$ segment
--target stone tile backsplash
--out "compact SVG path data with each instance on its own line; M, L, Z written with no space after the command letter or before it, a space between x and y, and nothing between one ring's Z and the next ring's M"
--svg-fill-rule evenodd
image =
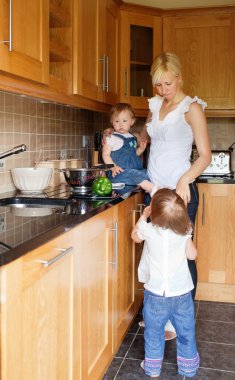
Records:
M0 91L0 152L4 152L16 146L24 143L27 147L27 151L19 154L10 156L3 160L0 160L0 194L15 189L11 176L10 169L14 167L32 167L40 149L42 149L42 153L41 160L61 158L61 154L65 154L66 158L78 158L84 160L90 159L93 148L93 136L95 130L101 130L108 125L108 118L106 114L91 111L36 99L11 93Z

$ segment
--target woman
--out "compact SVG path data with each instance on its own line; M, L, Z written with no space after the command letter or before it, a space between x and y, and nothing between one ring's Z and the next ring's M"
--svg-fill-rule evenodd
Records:
M196 214L198 206L198 192L195 180L211 162L211 153L206 120L205 115L203 111L207 104L196 97L192 98L184 93L182 88L183 82L181 68L181 64L178 57L173 52L162 52L153 62L151 69L152 84L157 90L158 94L149 100L149 111L146 123L138 136L138 139L151 139L150 150L148 161L148 173L151 182L156 185L156 189L168 187L174 189L178 195L182 198L187 208L189 216L193 224L195 223ZM193 300L195 296L197 283L197 272L195 260L188 260L189 269L191 274L194 286L192 293ZM195 142L198 152L198 158L191 166L190 159L193 141ZM176 336L174 330L170 324L166 325L166 339L171 339ZM151 197L147 194L145 198L145 204L150 205ZM139 325L144 325L141 321Z
M207 104L196 97L192 98L184 93L182 89L183 82L180 62L178 58L174 53L168 52L163 52L154 61L151 68L151 74L153 86L156 87L158 94L149 100L149 112L146 123L141 132L139 138L151 138L150 151L148 161L148 173L151 181L158 187L168 187L174 189L178 195L182 198L187 206L189 216L193 224L195 223L196 214L198 206L198 193L195 180L211 162L211 153L205 115L203 111ZM188 263L194 286L192 293L193 298L195 297L197 282L197 272L195 260L189 260ZM199 156L197 160L191 165L190 159L193 141L195 141ZM146 203L151 203L149 198Z

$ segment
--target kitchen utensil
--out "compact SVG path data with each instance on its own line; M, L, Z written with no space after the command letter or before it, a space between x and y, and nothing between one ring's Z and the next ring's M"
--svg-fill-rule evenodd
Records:
M59 171L63 172L66 180L68 184L72 187L74 191L81 193L85 193L91 191L93 180L99 176L105 175L105 171L110 170L110 168L114 166L113 164L106 165L104 164L105 165L100 165L90 168L85 168L75 169L73 168L59 169Z
M43 151L42 148L40 148L34 164L34 169L36 169L38 167L41 156Z
M46 188L48 187L52 174L53 171L52 168L12 168L11 171L12 177L15 187L25 193L41 192Z

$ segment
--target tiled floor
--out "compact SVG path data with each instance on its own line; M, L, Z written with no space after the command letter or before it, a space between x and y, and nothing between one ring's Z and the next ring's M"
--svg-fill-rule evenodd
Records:
M198 375L192 379L209 380L235 380L235 304L195 301L196 327L196 338L201 361ZM144 357L144 345L143 328L139 327L138 323L142 318L141 314L138 314L135 320L103 379L104 380L129 380L150 379L139 366ZM166 342L164 362L162 372L159 378L160 380L185 379L181 376L177 375L176 358L176 340Z

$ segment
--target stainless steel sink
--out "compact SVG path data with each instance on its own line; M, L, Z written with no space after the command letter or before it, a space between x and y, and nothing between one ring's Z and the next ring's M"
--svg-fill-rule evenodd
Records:
M8 198L0 199L0 208L4 207L10 208L10 212L15 216L28 217L35 217L46 216L54 214L61 214L65 212L66 206L72 202L72 200L65 199L61 199L41 198L43 197L37 198L17 197Z
M42 207L43 208L47 207L52 208L60 206L62 207L67 205L67 204L71 203L72 200L63 199L41 198L33 198L21 197L23 198L17 197L11 197L13 198L8 198L0 199L0 206L7 207L28 208L36 207L38 208Z

